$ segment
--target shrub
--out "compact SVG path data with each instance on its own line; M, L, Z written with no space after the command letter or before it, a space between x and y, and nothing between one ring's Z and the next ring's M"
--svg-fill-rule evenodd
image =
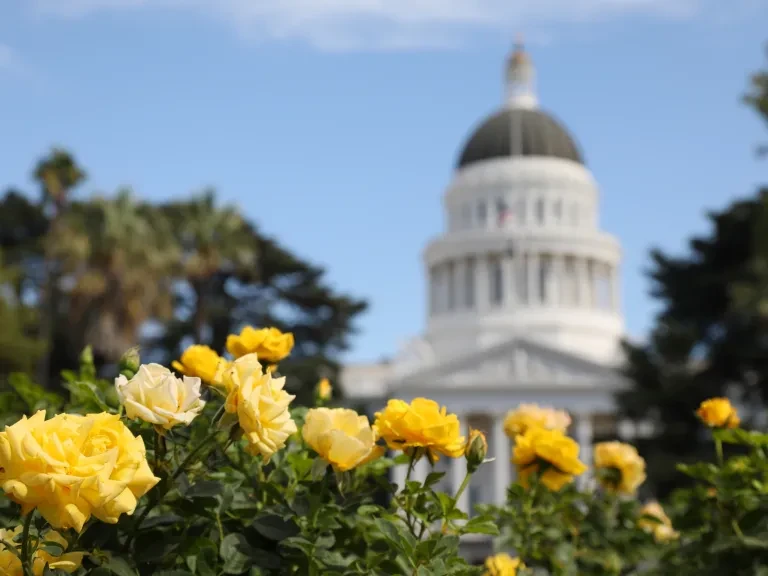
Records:
M329 381L318 382L315 407L296 407L275 364L263 368L258 355L277 363L289 354L294 340L274 330L250 330L230 339L231 361L202 346L191 347L174 365L182 377L159 365L142 365L136 349L125 354L115 383L96 378L91 355L84 351L79 371L62 374L68 398L45 391L20 374L10 380L12 390L2 394L6 430L0 433L0 485L7 498L0 499L0 574L19 576L89 573L97 576L270 575L565 575L768 574L767 463L768 435L738 429L738 415L724 399L713 399L699 410L701 421L712 429L715 462L679 467L695 481L693 488L677 493L665 509L655 502L641 503L634 494L644 478L645 463L631 446L613 442L596 446L593 467L586 477L578 445L566 436L567 414L525 405L507 419L520 481L510 486L504 507L480 506L471 519L456 505L472 474L486 462L487 444L483 433L473 430L463 438L459 419L429 399L391 400L372 422L352 410L325 406L333 394ZM443 473L432 471L420 482L410 476L421 458L433 464L440 458L463 458L468 474L453 495L437 489ZM484 567L470 566L458 551L461 537L472 533L497 537L498 553L488 558ZM393 464L407 466L405 485L396 487L387 477Z

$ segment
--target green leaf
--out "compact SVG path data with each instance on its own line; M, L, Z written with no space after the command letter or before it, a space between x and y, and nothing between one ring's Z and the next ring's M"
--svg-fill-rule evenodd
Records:
M222 569L225 574L240 574L249 568L252 562L249 552L250 547L245 537L242 534L230 533L222 540L220 548L220 555L224 563Z
M476 516L468 521L462 528L462 532L467 533L481 534L494 535L494 536L499 534L499 530L497 524L494 520L480 516Z
M428 474L424 482L424 487L428 487L432 486L436 484L445 476L446 472L442 471L433 471Z
M768 434L754 431L749 431L738 428L733 429L717 429L713 431L713 437L725 443L745 445L757 447L764 447L768 446Z
M7 383L22 400L27 405L29 412L33 413L40 409L53 408L59 407L64 401L57 395L48 391L41 386L33 382L27 374L21 373L11 373L7 379Z
M299 532L299 528L292 519L285 519L275 514L268 514L258 515L253 521L251 525L257 532L266 538L275 541L280 541L295 535Z
M328 467L328 463L320 458L316 458L312 464L310 475L312 481L317 482L323 479L326 473Z
M101 563L101 567L107 569L112 573L118 576L137 576L137 573L126 560L120 557L114 557L108 554Z
M305 555L310 556L312 553L314 548L314 544L305 538L300 536L295 536L284 539L280 543L281 547L282 546L293 548L302 551Z
M90 382L81 381L65 382L64 387L72 394L72 404L83 404L87 406L89 403L97 407L104 412L111 412L110 408L106 402L100 389L94 384Z
M64 551L64 546L58 542L52 541L44 541L40 547L46 552L55 558L62 555Z

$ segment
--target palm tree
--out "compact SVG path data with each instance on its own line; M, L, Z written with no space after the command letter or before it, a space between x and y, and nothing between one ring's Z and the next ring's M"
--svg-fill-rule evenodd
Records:
M42 312L40 327L40 337L46 348L39 364L39 380L42 385L47 385L50 377L50 360L55 321L58 313L58 281L59 275L58 264L53 254L54 249L61 234L59 229L61 218L66 210L71 192L76 187L86 178L85 172L80 168L72 155L62 149L54 148L48 156L40 160L34 171L34 176L41 186L43 204L51 211L50 225L44 252L45 258L43 286L40 308Z
M85 239L87 249L80 262L75 259L68 275L71 287L69 317L72 325L79 326L78 333L82 345L90 343L98 355L109 362L116 362L126 349L138 342L140 329L150 319L169 319L172 314L172 284L179 252L170 229L168 221L155 211L148 210L135 202L130 190L121 190L113 200L98 199L77 209L78 221L75 225Z
M179 265L181 277L186 280L194 297L190 316L193 336L196 342L210 341L211 337L206 337L213 316L217 315L218 301L227 300L225 286L227 280L233 276L255 278L257 257L256 240L250 228L237 209L231 206L217 207L213 190L207 190L185 203L176 203L166 206L166 213L172 221L177 243L181 248Z

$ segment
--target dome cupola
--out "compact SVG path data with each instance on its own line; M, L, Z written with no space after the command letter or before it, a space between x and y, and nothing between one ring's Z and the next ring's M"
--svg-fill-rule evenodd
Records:
M539 109L535 86L535 69L530 57L523 46L519 39L507 61L506 72L507 96L504 108L482 121L465 143L457 163L457 169L482 161L506 157L543 157L558 158L584 164L583 157L574 139L563 125L551 115Z

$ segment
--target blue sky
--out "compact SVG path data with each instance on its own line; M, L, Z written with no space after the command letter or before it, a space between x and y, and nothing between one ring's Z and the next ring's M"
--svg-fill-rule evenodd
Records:
M602 226L619 237L624 247L623 292L628 334L641 338L652 320L654 308L643 273L652 245L680 252L691 234L706 231L705 213L765 183L766 167L752 152L768 135L755 114L739 103L750 73L765 65L764 42L768 41L768 3L758 0L270 0L4 0L0 5L0 187L13 185L34 192L29 176L33 163L54 144L70 148L91 176L82 194L130 185L141 196L154 199L177 197L213 184L224 201L238 204L263 229L306 258L326 266L332 284L372 302L348 358L371 361L395 353L402 341L423 328L425 309L420 251L442 227L441 199L459 149L472 127L502 102L502 65L516 31L524 31L537 69L540 104L560 117L576 136L602 188Z

